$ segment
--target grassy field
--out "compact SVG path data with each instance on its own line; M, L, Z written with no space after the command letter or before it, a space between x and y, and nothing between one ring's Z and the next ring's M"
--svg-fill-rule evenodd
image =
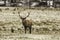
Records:
M32 9L18 7L0 7L0 39L3 40L60 40L60 34L59 36L60 32L60 9L58 8L54 9L56 8L30 8ZM32 30L32 34L29 34L27 29L27 34L24 33L24 28L21 21L23 21L19 18L18 13L19 11L22 17L28 16L27 15L29 11L30 13L30 14L28 18L27 17L28 20L31 19L33 23ZM11 32L11 28L15 29L14 30L14 33ZM28 37L28 35L29 35L29 36Z

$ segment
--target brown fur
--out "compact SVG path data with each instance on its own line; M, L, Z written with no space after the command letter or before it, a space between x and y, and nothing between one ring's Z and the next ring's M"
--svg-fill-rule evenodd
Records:
M32 25L32 21L28 20L24 20L23 22L22 20L23 25L27 26L31 26Z
M31 34L32 22L33 21L25 19L29 16L29 14L24 18L20 16L20 13L19 16L22 20L22 23L25 29L25 34L28 27L30 31L29 31Z

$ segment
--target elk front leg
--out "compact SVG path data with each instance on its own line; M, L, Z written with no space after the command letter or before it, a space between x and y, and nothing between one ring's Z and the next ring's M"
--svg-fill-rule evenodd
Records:
M27 27L25 27L25 35L26 33Z
M29 29L30 31L29 31L31 35L31 28L30 26Z

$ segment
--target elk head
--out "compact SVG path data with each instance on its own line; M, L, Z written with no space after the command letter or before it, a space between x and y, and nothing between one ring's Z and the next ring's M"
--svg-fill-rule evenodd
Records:
M30 13L28 11L28 15L25 17L21 17L20 12L18 12L20 19L25 20L28 16L29 18Z

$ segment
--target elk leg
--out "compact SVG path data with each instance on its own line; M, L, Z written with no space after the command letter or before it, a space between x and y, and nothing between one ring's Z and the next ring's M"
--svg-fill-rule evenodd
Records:
M31 27L29 27L30 31L30 35L31 33Z
M26 35L26 31L27 27L25 27L25 33Z

